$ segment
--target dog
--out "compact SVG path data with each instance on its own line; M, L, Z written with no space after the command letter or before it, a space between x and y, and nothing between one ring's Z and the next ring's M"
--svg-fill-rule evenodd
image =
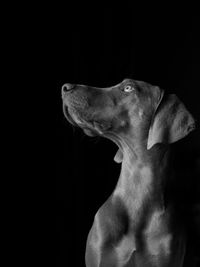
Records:
M195 129L195 120L180 99L174 94L166 94L163 89L145 82L131 79L126 79L114 86L106 88L100 88L83 85L65 84L62 87L63 113L70 123L81 128L89 136L100 136L110 139L119 147L114 159L116 162L121 164L121 172L116 186L112 194L96 213L93 225L88 235L86 247L85 259L87 267L179 267L183 266L185 250L185 238L184 229L181 222L176 215L173 201L165 193L171 181L176 178L172 167L171 152L171 145L185 137Z

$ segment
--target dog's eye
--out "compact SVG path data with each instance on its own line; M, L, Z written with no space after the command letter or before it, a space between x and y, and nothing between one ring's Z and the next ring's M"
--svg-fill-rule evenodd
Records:
M135 87L130 86L132 85L127 85L124 87L124 91L126 92L130 92L136 89L133 88Z

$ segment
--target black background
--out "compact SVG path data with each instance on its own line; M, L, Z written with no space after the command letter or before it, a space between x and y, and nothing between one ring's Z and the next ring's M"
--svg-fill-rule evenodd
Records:
M56 173L57 193L56 204L57 226L57 266L84 266L84 258L86 238L93 221L94 216L98 209L102 205L113 190L119 175L120 165L112 161L118 148L107 139L92 138L85 136L80 129L74 129L66 120L62 112L61 89L62 84L66 82L92 85L101 87L114 85L129 77L138 80L142 80L164 88L168 92L174 92L186 105L197 120L197 126L200 120L199 103L200 88L199 83L199 45L198 40L199 30L198 17L193 10L178 11L168 10L164 7L158 11L139 9L130 5L117 8L103 8L98 6L91 8L81 6L64 7L52 14L53 27L55 31L55 36L52 41L53 54L55 55L54 71L57 112L56 113L56 138L57 156ZM200 148L199 132L198 128L191 141L191 146L196 156L196 168L199 168L200 160L199 152Z

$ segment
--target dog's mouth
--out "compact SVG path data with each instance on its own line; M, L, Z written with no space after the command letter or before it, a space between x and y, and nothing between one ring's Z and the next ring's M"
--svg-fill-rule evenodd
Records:
M113 141L118 147L118 149L116 154L114 158L114 162L121 163L123 159L123 156L122 147L117 137L112 131L112 124L108 121L97 119L98 118L92 120L91 117L89 121L89 119L85 119L81 117L79 113L75 111L71 112L69 108L65 105L63 107L63 111L66 118L72 125L81 128L85 134L91 137L99 136L103 136Z
M108 121L103 120L99 118L96 115L96 117L85 112L81 112L76 109L70 110L65 104L63 107L63 111L66 118L73 126L76 126L82 128L85 134L91 137L101 135L101 136L108 132L111 128L111 123Z

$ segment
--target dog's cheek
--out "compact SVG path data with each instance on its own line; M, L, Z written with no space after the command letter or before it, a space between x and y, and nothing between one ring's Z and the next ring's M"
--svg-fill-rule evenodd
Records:
M115 116L113 121L115 122L113 122L115 129L119 132L126 132L128 129L130 124L129 120L130 122L128 111L129 110L123 109L120 113Z
M128 121L124 119L119 118L114 120L113 119L112 126L113 131L119 134L127 131L129 127L129 125Z

